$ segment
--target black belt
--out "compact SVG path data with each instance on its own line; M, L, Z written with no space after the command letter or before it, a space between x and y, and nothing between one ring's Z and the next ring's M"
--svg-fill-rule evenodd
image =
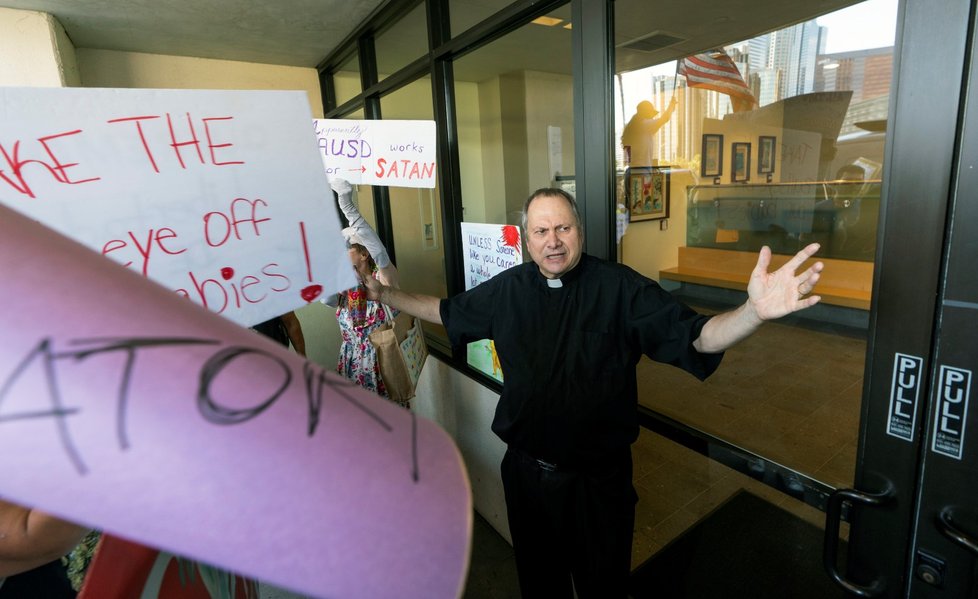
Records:
M512 447L508 447L508 451L512 453L526 463L529 463L535 465L542 470L550 472L555 472L561 469L556 464L540 459L534 457L524 451Z

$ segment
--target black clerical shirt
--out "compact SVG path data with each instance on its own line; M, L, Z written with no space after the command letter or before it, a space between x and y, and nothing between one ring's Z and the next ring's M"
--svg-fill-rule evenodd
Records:
M503 390L491 428L506 444L559 467L580 468L600 465L604 457L618 454L638 437L636 365L643 353L657 361L674 365L704 380L719 364L722 354L701 354L691 346L709 317L694 312L652 281L624 265L601 260L584 254L576 267L559 278L559 287L551 287L532 261L509 269L467 292L441 301L440 314L453 346L481 339L494 339L504 378Z

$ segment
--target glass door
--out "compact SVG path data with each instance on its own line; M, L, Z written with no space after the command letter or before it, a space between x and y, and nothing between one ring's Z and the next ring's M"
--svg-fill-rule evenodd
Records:
M944 3L940 12L920 2L905 3L897 91L901 99L892 111L896 127L892 143L881 248L872 331L859 458L854 489L836 491L830 502L829 538L841 509L848 508L851 526L845 572L833 573L840 583L861 596L910 597L978 597L978 453L975 449L976 415L971 395L978 352L975 310L978 305L976 226L975 177L976 64L974 58L974 4L966 0ZM832 543L828 544L827 561L837 564Z
M677 596L737 596L735 573L723 569L757 539L770 550L769 560L749 560L743 596L842 596L846 591L874 596L926 596L915 585L938 587L950 571L966 571L962 588L973 589L975 501L943 497L974 476L974 467L929 448L935 440L921 438L943 422L965 424L962 402L945 401L941 409L932 386L944 381L947 396L956 399L972 369L962 358L931 364L939 324L959 319L949 353L974 354L974 340L962 346L975 289L961 289L938 309L942 262L963 74L967 61L971 3L956 0L938 12L925 2L888 0L837 3L834 12L800 3L693 30L682 16L636 0L615 2L615 93L620 261L655 279L701 311L724 310L743 301L747 277L763 244L783 260L814 240L826 265L819 307L770 325L726 355L719 371L705 383L648 360L639 366L640 403L647 427L635 446L635 484L639 494L633 558L636 597L645 586ZM914 380L916 395L894 397L893 386ZM962 548L957 562L941 544ZM722 546L714 559L703 546ZM957 233L971 245L975 233ZM824 568L833 563L835 582ZM942 470L935 460L952 460Z

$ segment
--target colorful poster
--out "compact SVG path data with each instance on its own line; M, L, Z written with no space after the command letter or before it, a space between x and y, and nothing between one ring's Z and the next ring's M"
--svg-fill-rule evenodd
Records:
M309 132L310 111L304 92L51 88L0 88L4 127L0 135L0 202L74 239L179 295L243 325L252 325L355 284L339 229L339 223L313 135Z
M468 565L473 511L468 479L457 448L444 430L281 347L271 340L205 310L10 209L0 206L0 263L3 342L0 351L0 496L130 540L313 597L460 597Z
M363 184L399 187L434 188L436 184L436 130L434 121L410 120L362 120L316 119L314 125L318 145L327 176L342 178L354 184Z
M461 227L463 250L463 265L466 289L470 289L511 267L523 262L521 254L521 240L519 228L513 225L483 224L462 222ZM469 365L500 382L504 381L494 343L490 340L481 340L467 345L467 360Z

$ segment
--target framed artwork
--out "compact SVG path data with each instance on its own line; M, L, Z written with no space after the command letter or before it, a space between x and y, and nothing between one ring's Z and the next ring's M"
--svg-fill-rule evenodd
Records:
M736 142L732 144L731 169L731 182L747 182L750 178L751 156L751 144L746 142Z
M759 136L758 141L758 163L757 174L770 174L774 173L776 160L775 154L776 144L776 136Z
M626 186L630 221L656 220L668 218L669 214L670 186L670 166L657 166L655 167L630 167L626 172Z
M722 175L723 155L723 135L717 134L703 134L702 138L701 167L701 176L705 178L708 177L718 177Z

